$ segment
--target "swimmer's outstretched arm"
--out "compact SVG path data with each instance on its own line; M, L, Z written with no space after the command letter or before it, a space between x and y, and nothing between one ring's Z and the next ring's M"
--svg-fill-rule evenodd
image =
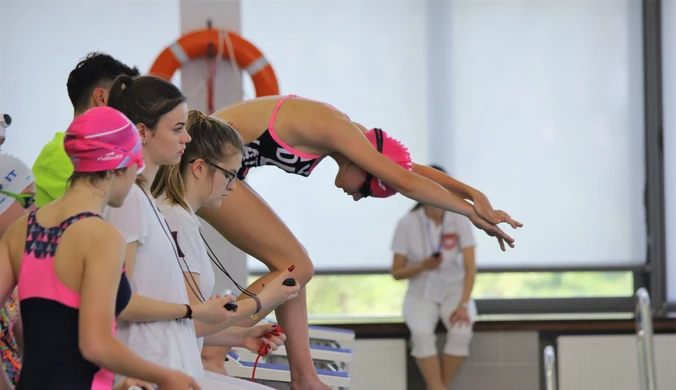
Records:
M468 217L476 227L485 231L488 235L497 237L501 248L505 250L503 239L510 247L514 247L514 240L497 226L481 218L472 205L460 197L433 181L416 173L406 170L375 150L363 134L363 127L348 120L334 115L327 115L321 122L311 123L316 127L301 130L298 135L304 138L308 144L315 145L341 154L360 167L382 180L403 195L413 200Z
M474 209L482 218L494 224L505 222L515 228L524 226L522 224L512 219L506 212L499 210L494 210L488 198L481 192L431 167L420 165L413 163L413 172L429 179L437 183L445 188L449 191L467 200L472 201Z

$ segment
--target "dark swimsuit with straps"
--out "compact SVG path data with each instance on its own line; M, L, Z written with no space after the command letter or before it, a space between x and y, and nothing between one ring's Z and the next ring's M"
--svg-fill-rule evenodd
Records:
M60 239L68 227L82 219L101 216L89 212L78 214L67 219L57 226L46 228L37 223L35 210L28 216L27 235L18 286L20 307L24 330L24 357L22 371L16 390L111 390L113 385L114 374L95 365L84 358L79 347L79 317L80 295L70 289L61 282L55 272L54 259ZM115 312L116 318L127 305L131 297L131 288L123 269L120 279L116 302ZM115 322L111 331L115 334Z
M242 162L242 166L238 173L238 179L243 180L246 176L251 168L269 165L273 165L289 173L308 177L324 156L322 155L314 155L301 152L293 148L278 137L275 130L274 123L279 110L283 103L290 98L299 98L294 95L289 95L280 99L277 103L269 122L267 130L257 139L245 146L245 154Z

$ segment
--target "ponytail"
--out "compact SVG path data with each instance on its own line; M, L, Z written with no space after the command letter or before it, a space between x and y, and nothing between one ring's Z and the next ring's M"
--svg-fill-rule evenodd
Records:
M190 110L188 114L188 121L186 125L187 126L195 125L200 126L204 121L208 119L208 118L202 111L198 110Z
M185 164L183 159L179 164L167 166L161 166L151 186L151 193L154 198L158 198L159 196L164 194L171 205L178 205L187 210L191 209L184 198L186 189L185 183L182 176L182 170L186 164Z
M122 109L124 92L131 86L133 82L133 78L124 74L117 77L110 88L107 105L120 111L124 112Z

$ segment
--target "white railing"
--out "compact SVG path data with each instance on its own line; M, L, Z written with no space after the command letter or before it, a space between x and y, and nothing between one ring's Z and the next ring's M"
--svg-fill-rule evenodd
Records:
M545 390L557 390L557 381L556 358L555 351L553 346L550 345L545 347L544 352L544 360L545 382Z
M653 339L653 330L651 304L649 294L645 288L639 288L635 294L636 300L636 326L638 351L640 390L656 390L656 379L654 364Z

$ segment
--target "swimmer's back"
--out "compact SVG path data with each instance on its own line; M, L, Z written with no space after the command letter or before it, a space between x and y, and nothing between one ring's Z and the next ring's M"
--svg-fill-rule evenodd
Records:
M105 259L96 252L117 244L123 254L124 242L120 233L110 224L102 220L98 214L89 212L76 212L57 201L21 220L20 227L24 228L24 247L18 263L19 296L24 329L24 364L17 390L84 389L112 389L113 375L85 359L80 349L80 300L84 273L87 266L94 266L98 258ZM120 257L120 277L115 308L116 315L126 307L131 295L129 284L122 270ZM18 229L12 229L12 260L16 263L17 249L15 243L19 242Z
M211 116L230 123L239 133L246 145L256 140L269 128L270 120L273 119L276 130L286 143L299 147L305 153L319 153L319 150L302 145L298 145L293 129L305 126L311 127L320 125L326 116L336 116L349 120L348 116L334 107L326 103L313 100L294 95L279 95L275 96L267 96L235 103L225 107L215 112ZM279 100L284 100L283 108L278 106Z

